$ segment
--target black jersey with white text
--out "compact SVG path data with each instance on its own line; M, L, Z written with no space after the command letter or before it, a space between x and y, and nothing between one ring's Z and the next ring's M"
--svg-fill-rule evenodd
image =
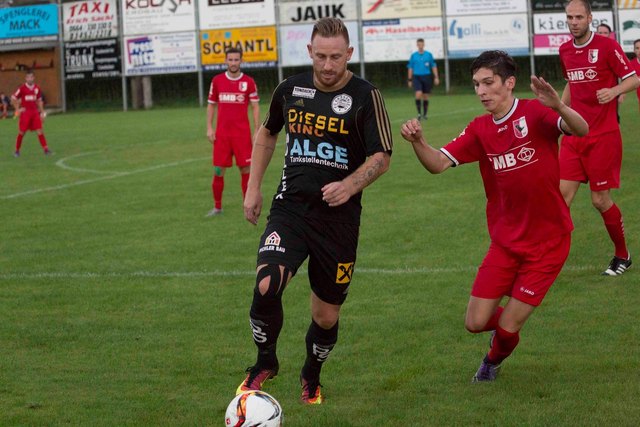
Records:
M344 179L364 163L367 157L379 152L392 153L392 137L389 119L381 94L372 84L354 75L344 87L334 92L324 92L314 87L312 71L290 77L280 83L274 92L264 125L273 135L285 128L286 136L286 150L282 178L272 204L272 208L292 211L301 215L335 221L359 224L362 192L352 196L348 202L338 207L330 207L323 201L321 188L326 184Z

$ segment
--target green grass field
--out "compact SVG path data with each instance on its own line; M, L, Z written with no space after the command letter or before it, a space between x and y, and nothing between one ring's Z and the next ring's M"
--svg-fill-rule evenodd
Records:
M17 122L0 120L0 426L222 426L224 411L255 354L248 322L258 239L265 225L266 211L256 228L243 219L238 171L227 171L223 217L204 218L212 204L210 146L205 137L205 109L185 108L142 112L76 113L48 117L45 128L54 156L43 156L34 133L26 135L21 158L12 158ZM284 296L285 323L279 344L280 376L264 388L283 404L286 426L605 425L636 426L640 417L639 283L635 268L620 278L604 278L599 275L614 253L599 215L591 206L587 189L582 187L571 210L576 227L570 259L547 298L525 326L519 347L504 364L497 383L473 385L469 382L488 347L488 334L472 335L464 330L463 320L471 282L488 246L482 185L475 165L465 166L434 177L423 170L398 132L401 122L415 115L411 92L385 92L394 131L395 148L390 171L365 191L359 255L350 295L342 311L340 339L322 374L326 405L315 407L300 406L298 376L304 357L304 336L310 319L308 283L304 269L294 279ZM625 147L622 188L613 195L623 211L631 253L640 254L640 196L638 103L631 94L621 108ZM426 129L430 142L439 147L457 135L472 117L483 112L474 95L434 96ZM282 164L283 149L275 155L262 190L267 202L274 193Z

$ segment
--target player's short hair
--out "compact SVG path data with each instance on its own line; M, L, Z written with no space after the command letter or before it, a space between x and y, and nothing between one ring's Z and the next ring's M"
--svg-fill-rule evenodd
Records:
M25 72L25 75L33 75L34 73L35 72L31 69L27 69Z
M486 51L480 54L472 63L470 69L472 75L476 73L481 68L486 68L491 70L502 78L503 82L508 78L516 75L517 67L515 62L509 54L503 51L497 50L493 50L491 51Z
M424 44L424 39L423 38L419 38L418 37L417 42L423 42Z
M242 59L243 52L242 49L236 47L232 47L225 50L225 57L232 53L238 53Z
M633 45L635 48L636 43L640 43L640 38L633 41Z
M593 14L592 13L592 8L589 0L571 0L566 3L565 7L570 3L574 2L578 2L583 4L585 8L587 15Z
M600 23L598 26L598 28L603 27L605 27L608 31L610 34L612 31L612 30L610 26L608 24L604 23Z
M313 28L311 36L312 41L316 35L327 38L341 36L343 36L349 46L350 42L348 30L343 21L338 18L330 17L322 18L316 22Z

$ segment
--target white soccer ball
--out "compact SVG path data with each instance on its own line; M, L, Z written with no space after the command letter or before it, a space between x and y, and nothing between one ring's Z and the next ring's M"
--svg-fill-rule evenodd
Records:
M228 427L278 427L282 426L283 418L283 412L281 406L278 401L266 392L255 390L250 390L237 395L230 403L227 408L225 418L225 426Z

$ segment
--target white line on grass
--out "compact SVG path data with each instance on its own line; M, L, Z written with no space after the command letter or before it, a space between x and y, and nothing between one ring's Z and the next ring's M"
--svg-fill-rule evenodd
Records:
M27 273L0 273L0 279L4 280L19 279L81 279L104 278L130 278L134 277L147 278L216 277L251 276L255 276L255 271L229 270L231 271L212 270L214 271L192 271L180 272L146 271L120 272L49 272ZM383 269L375 268L356 268L356 273L361 274L390 275L431 274L459 273L464 272L475 272L478 266L461 266L457 267L440 268L436 267ZM574 271L586 271L597 270L597 267L592 266L566 265L563 270ZM298 274L306 274L306 269L299 269Z
M63 158L56 162L56 166L60 167L60 168L76 172L85 172L97 174L111 174L115 175L120 174L123 172L113 171L104 171L92 169L80 168L66 165L66 161L68 160L80 157L88 156L96 154L101 153L100 151L93 151L91 152L81 153Z
M1 200L12 199L20 197L44 192L61 190L73 187L121 177L152 171L164 168L172 167L203 160L211 158L209 157L204 157L184 160L182 161L162 164L146 168L134 170L126 172L115 172L111 175L105 176L73 182L68 184L64 184L56 186L41 188L8 195L0 197Z

